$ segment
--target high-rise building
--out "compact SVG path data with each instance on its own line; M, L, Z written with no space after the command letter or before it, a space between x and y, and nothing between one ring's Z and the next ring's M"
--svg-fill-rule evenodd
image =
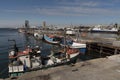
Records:
M29 21L27 20L25 20L25 28L28 29L29 27Z
M25 20L25 26L24 24L25 28L25 32L27 33L30 27L29 25L29 21L27 20Z
M43 21L43 28L46 28L46 23L47 22Z

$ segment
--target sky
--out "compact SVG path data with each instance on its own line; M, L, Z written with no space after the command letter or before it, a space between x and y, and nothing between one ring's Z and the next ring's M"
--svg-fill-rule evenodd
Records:
M46 21L47 24L64 25L65 24L82 25L97 24L103 24L120 23L120 0L0 0L0 27L20 27L23 25L24 25L25 20L29 20L30 25L42 25L42 22L45 21Z

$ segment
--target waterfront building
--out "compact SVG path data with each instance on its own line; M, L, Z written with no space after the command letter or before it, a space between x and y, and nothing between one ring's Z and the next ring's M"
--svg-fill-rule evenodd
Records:
M43 28L46 28L46 23L47 22L43 21Z

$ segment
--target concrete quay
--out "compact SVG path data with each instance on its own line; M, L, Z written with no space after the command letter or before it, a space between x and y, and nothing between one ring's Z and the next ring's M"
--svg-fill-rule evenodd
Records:
M16 79L14 80L120 80L120 55L112 55L114 56L105 57L107 58L102 58L94 59L86 61L76 63L75 66L66 65L62 66L55 67L42 70L35 71L26 73L21 76L20 76ZM10 77L9 79L5 79L7 80L11 80Z

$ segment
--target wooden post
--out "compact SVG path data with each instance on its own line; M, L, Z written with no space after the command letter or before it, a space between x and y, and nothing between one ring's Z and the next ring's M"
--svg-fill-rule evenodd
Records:
M101 56L101 55L103 51L103 47L101 45L100 48L100 58Z
M117 53L117 48L115 48L114 55L118 54Z
M91 45L90 43L87 43L87 54L90 55Z

